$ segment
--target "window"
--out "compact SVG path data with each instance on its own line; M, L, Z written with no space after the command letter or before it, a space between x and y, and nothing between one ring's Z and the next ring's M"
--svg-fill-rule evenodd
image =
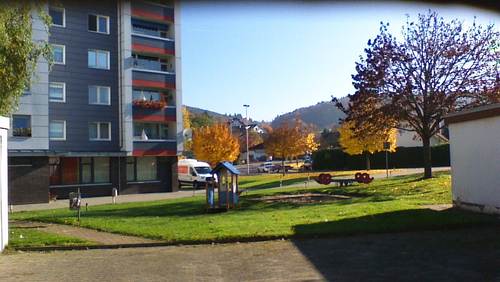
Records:
M110 181L110 159L107 157L84 157L80 158L76 157L52 157L49 158L50 178L50 185L67 185L109 183Z
M109 55L110 55L109 51L97 50L89 50L88 53L88 67L92 68L103 69L109 69Z
M23 92L22 96L26 96L31 94L31 91L30 86L28 83L23 90Z
M81 175L81 177L80 182L84 184L87 183L92 183L92 158L90 157L84 157L80 159Z
M58 121L54 120L49 123L49 136L50 140L65 140L66 138L66 122L64 121Z
M13 115L12 118L12 135L16 137L31 137L31 116L27 115Z
M65 27L65 9L60 7L56 7L50 6L49 9L49 14L52 19L52 26Z
M110 105L110 87L98 86L89 86L88 92L89 94L89 104L96 105Z
M137 100L158 101L165 101L170 100L167 98L171 96L167 93L151 90L133 89L133 100Z
M88 15L88 30L94 32L109 34L109 17L100 15L94 15L90 14L92 15Z
M147 140L151 139L156 140L166 140L168 137L168 125L163 123L134 123L134 138L137 140Z
M65 64L65 46L63 45L57 45L53 44L52 46L53 50L53 55L54 63L57 64Z
M65 102L65 94L66 90L65 87L65 83L59 82L51 82L49 85L49 100L52 102Z
M102 122L94 122L89 124L89 139L92 141L98 141L102 140L107 141L111 140L111 125L110 123Z
M110 182L110 165L109 158L105 157L100 157L98 158L93 158L93 176L94 174L93 182L96 183L105 183Z
M151 181L158 180L158 166L156 157L127 157L127 181L131 182L138 181Z

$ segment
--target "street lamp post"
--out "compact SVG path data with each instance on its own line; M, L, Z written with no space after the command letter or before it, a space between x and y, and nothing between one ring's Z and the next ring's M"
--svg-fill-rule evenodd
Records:
M251 174L250 173L250 169L249 148L249 142L248 127L249 129L248 120L248 108L251 106L247 104L244 104L246 115L245 129L246 133L246 153L247 171L247 175Z

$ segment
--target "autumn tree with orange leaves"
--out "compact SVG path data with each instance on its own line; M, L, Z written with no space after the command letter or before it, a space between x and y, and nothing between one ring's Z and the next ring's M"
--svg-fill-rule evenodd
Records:
M239 152L239 144L238 139L231 135L231 133L227 125L223 124L213 124L215 125L204 126L193 130L193 137L192 150L197 159L208 162L212 166L213 166L222 161L227 161L231 162L237 159Z
M317 149L318 145L314 142L314 137L304 125L297 119L294 123L284 123L270 131L264 141L264 145L266 153L282 160L282 166L284 166L284 160L296 157ZM283 168L283 174L285 171Z

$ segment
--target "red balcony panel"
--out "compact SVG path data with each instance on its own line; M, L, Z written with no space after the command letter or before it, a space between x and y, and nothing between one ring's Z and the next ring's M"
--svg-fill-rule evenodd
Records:
M177 155L175 150L133 150L133 156L138 156L136 157L145 156L175 156Z
M176 51L163 48L156 47L144 45L142 44L132 44L132 50L136 52L140 52L157 54L164 55L175 55L175 52Z
M163 21L173 22L174 20L173 12L171 13L166 13L162 10L159 12L148 11L141 8L132 8L132 16L134 17L138 17L140 18L153 20L162 22Z
M166 82L158 81L136 80L134 78L133 82L133 86L137 87L152 88L171 89L175 89L175 84L170 83Z

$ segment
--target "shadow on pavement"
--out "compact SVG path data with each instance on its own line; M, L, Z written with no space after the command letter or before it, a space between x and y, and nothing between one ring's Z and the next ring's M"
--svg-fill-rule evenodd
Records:
M296 247L328 281L500 281L500 224L496 217L467 213L457 210L435 211L422 209L386 213L337 221L295 226L295 232L299 239L292 240ZM309 237L313 234L330 234L347 235L397 231L401 233L370 234L361 236L311 239L303 239L299 237ZM439 230L437 231L416 231L418 230Z

